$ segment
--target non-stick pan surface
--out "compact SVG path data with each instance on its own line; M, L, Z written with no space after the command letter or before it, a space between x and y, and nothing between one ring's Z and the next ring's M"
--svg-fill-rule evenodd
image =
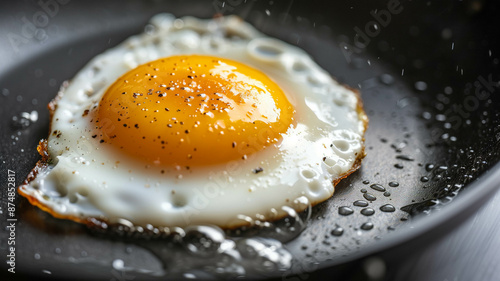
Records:
M247 278L307 278L331 276L363 278L362 274L348 272L356 260L374 253L393 256L421 245L447 232L473 212L496 189L495 177L499 178L500 116L498 54L498 4L493 1L444 1L438 2L402 1L213 1L52 1L50 13L37 1L2 2L0 87L2 104L1 137L2 230L8 225L7 173L14 170L16 185L20 184L39 158L36 148L38 141L47 136L49 120L46 104L54 97L61 83L71 78L93 57L130 36L141 32L150 17L161 12L209 18L217 14L237 14L265 33L303 48L325 69L340 81L360 90L370 122L366 137L366 156L361 169L340 183L333 198L315 207L304 231L284 245L294 258L292 265L284 270L256 271L244 266ZM94 232L76 223L55 219L30 205L25 199L15 198L16 276L29 278L120 280L162 280L167 277L157 275L166 271L169 278L218 277L216 273L206 274L210 261L190 266L189 274L175 259L190 262L182 252L161 239L123 238ZM4 230L0 235L0 248L6 256L10 232ZM356 206L359 199L368 203L367 207ZM44 12L47 22L36 22ZM2 275L8 269L2 262Z

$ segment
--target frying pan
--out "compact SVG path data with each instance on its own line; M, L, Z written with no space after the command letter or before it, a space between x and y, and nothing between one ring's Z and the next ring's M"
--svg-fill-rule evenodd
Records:
M326 70L343 83L360 89L370 124L366 137L367 156L360 169L338 185L333 198L313 208L304 230L294 238L281 241L293 258L292 264L282 270L257 271L242 263L248 279L298 280L339 277L362 281L367 276L356 271L360 260L375 254L388 259L396 259L406 252L420 248L446 234L475 211L498 188L500 149L499 51L498 20L499 4L495 1L337 1L218 1L60 1L2 1L1 14L0 47L2 62L0 67L1 113L1 185L2 229L8 225L7 173L14 170L16 186L20 184L39 158L35 148L39 140L47 136L49 120L46 105L55 95L60 84L71 78L93 57L130 36L141 32L150 17L161 12L209 18L217 14L237 14L267 34L303 48ZM18 195L15 200L16 236L16 278L58 280L160 280L198 277L202 279L222 277L209 270L212 260L190 264L189 274L175 269L182 266L176 259L190 263L190 259L168 239L150 239L125 237L95 232L73 222L59 220L33 207ZM1 231L0 248L6 256L10 231ZM240 235L261 236L267 235L257 231ZM368 207L359 207L359 200L368 202ZM2 262L2 274L7 274L7 265ZM49 2L51 11L43 7Z

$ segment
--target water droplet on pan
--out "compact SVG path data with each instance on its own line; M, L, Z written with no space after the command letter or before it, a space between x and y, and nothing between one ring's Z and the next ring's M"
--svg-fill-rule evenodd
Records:
M386 204L380 207L380 209L381 211L386 212L395 212L395 210L396 210L394 206L390 204Z
M370 204L369 203L363 200L358 200L354 202L353 205L359 207L366 207Z
M124 261L120 259L115 259L117 260L113 260L112 265L113 268L117 270L123 270L124 268Z
M387 184L391 187L398 187L399 185L399 183L394 181L392 181Z
M377 198L373 195L369 193L365 193L363 196L366 200L371 201L375 201L376 199Z
M375 212L375 210L371 208L365 208L363 209L362 209L360 213L363 215L368 216L372 216Z
M425 91L427 88L427 83L422 81L419 81L415 83L415 89L419 90L420 91Z
M397 159L408 161L413 161L415 160L411 157L407 155L397 155L396 158Z
M331 234L334 236L339 236L343 235L344 231L344 229L340 227L337 227L331 231Z
M398 163L393 166L398 169L402 169L405 167L401 164Z
M25 129L29 127L30 125L38 120L38 112L36 111L32 111L31 113L27 112L22 112L18 117L17 115L12 117L12 126L16 129Z
M369 222L365 222L367 223L363 223L360 228L363 230L369 230L373 229L374 226L373 223Z
M448 167L446 166L439 166L438 168L437 166L436 173L440 173L444 172L448 170Z
M423 118L427 120L430 120L432 118L432 114L428 112L423 112L422 115Z
M395 80L394 77L389 74L382 74L379 78L382 83L386 85L389 85L393 84Z
M354 213L354 210L346 206L341 206L340 208L339 206L338 213L341 215L345 216L350 215Z
M377 191L381 192L385 192L386 190L382 185L378 184L373 184L369 186L371 187L371 188Z

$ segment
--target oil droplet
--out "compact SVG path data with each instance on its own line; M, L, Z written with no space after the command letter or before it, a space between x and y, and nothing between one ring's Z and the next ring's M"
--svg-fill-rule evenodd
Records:
M115 259L117 260L113 260L112 265L113 268L117 270L123 270L124 268L124 261L120 259Z
M441 173L448 170L448 167L446 166L440 166L436 169L436 173Z
M38 260L41 258L40 254L36 253L35 252L34 257L37 261Z
M345 216L350 215L354 213L354 210L346 206L341 206L340 208L339 206L338 213L341 215Z
M404 167L402 164L398 163L394 165L394 167L399 169L403 169Z
M363 230L369 230L373 229L374 226L373 223L369 222L365 222L367 223L363 223L360 228Z
M334 236L339 236L343 235L344 231L345 230L341 227L337 227L331 231L331 234Z
M183 274L184 278L189 279L197 279L196 275L192 273L185 273Z
M371 187L371 188L377 191L381 192L385 192L386 190L382 185L378 184L373 184L369 186Z
M408 161L414 161L414 158L411 157L407 155L397 155L396 158L397 159Z
M363 200L358 200L354 202L353 205L359 207L366 207L370 204L369 203Z
M380 209L381 211L386 212L395 212L395 210L396 210L394 206L390 204L387 204L380 207Z
M377 198L373 195L369 193L365 193L363 196L365 199L371 202L371 201L375 201L376 199Z
M430 179L426 176L422 176L420 179L421 182L428 182L429 180Z
M364 185L371 183L367 180L365 180L361 183L366 184Z
M420 91L425 91L427 88L427 83L422 81L417 81L415 84L415 88Z
M398 187L399 185L399 183L394 181L392 181L387 184L391 187Z
M375 212L375 210L371 208L365 208L363 209L359 212L363 215L368 216L372 216Z
M363 193L366 193L368 191L364 188L360 190L362 194Z
M386 197L388 197L392 194L391 193L387 191L382 194Z
M13 116L12 119L12 126L16 129L25 129L38 120L38 112L36 111L32 111L31 113L27 112L23 112L18 116Z
M433 170L435 166L432 164L426 164L425 168L427 172L428 171L429 172Z
M446 121L446 115L442 114L437 114L435 117L436 120L442 122Z
M382 83L386 85L389 85L393 84L395 80L394 77L389 74L382 74L379 78Z

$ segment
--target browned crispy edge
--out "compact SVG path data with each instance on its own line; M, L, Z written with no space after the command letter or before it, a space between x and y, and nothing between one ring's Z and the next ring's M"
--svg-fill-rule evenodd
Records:
M348 176L360 168L362 160L366 156L365 147L365 134L368 127L369 121L367 116L364 110L364 106L361 97L361 93L356 89L342 83L342 86L352 91L355 95L357 99L357 105L356 110L360 119L363 121L364 128L362 136L362 144L363 142L361 153L357 157L353 165L349 171L342 175L339 178L332 180L335 187L340 181Z
M37 147L37 150L40 155L42 159L38 161L33 169L29 173L26 178L23 182L18 188L18 193L24 197L33 205L48 213L56 218L72 220L73 221L91 226L96 225L92 219L82 219L76 216L66 215L62 215L57 213L52 210L48 206L41 202L37 199L24 192L22 188L26 186L37 177L38 173L42 170L48 168L50 159L50 156L48 152L48 143L46 139L41 139ZM54 113L57 108L57 103L62 97L65 90L69 84L66 80L62 85L55 98L51 100L47 106L49 113L49 135L52 130L52 122L54 117Z

